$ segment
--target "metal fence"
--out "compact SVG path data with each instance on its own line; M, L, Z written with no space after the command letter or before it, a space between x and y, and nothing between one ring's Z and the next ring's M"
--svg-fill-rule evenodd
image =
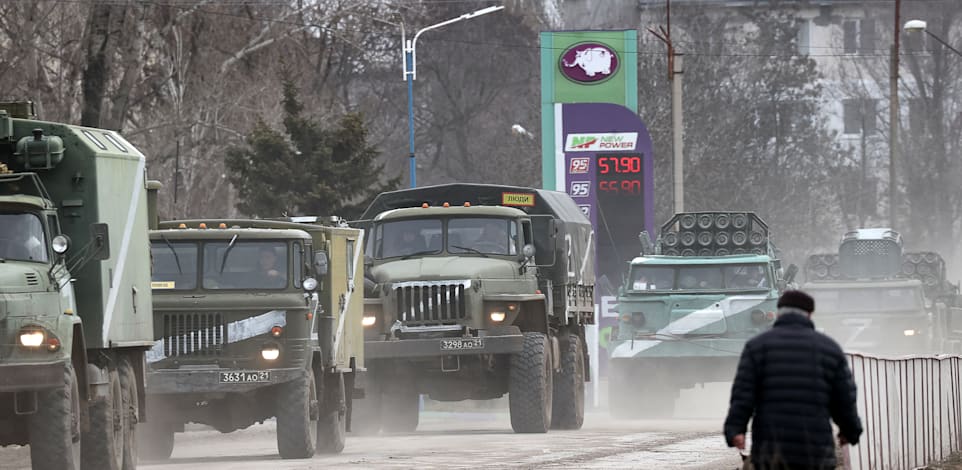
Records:
M849 447L844 453L845 467L858 470L909 470L943 460L953 453L962 451L962 356L910 356L898 358L885 358L849 353L848 357L858 389L858 408L865 431L858 445Z

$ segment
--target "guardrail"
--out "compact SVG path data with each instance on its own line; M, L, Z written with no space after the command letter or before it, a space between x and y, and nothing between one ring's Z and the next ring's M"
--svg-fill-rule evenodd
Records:
M912 356L889 358L847 353L858 390L858 409L865 431L858 445L848 447L847 452L842 452L846 469L865 470L909 470L943 460L962 448L962 356Z

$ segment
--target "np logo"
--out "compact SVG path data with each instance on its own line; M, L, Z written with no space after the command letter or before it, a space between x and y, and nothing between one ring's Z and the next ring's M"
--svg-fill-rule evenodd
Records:
M565 77L575 82L589 84L597 83L607 80L617 72L619 62L617 54L609 47L603 44L594 42L586 42L572 46L561 55L560 64L560 70Z

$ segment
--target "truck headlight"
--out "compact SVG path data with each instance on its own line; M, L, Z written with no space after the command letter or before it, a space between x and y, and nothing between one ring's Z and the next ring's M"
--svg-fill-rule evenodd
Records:
M365 315L362 319L362 326L367 327L373 326L376 322L376 316L372 315Z
M911 337L909 336L913 336L916 334L916 330L912 329L907 329L903 331L904 336Z
M303 280L302 286L305 291L313 291L317 289L318 283L315 278L310 277Z
M275 346L264 346L261 352L263 359L270 361L276 360L279 356L279 349Z
M499 323L505 320L506 316L506 313L500 311L490 312L489 316L492 322Z
M28 330L22 330L19 337L21 346L34 348L40 346L44 343L45 335L43 331L38 329L32 329Z

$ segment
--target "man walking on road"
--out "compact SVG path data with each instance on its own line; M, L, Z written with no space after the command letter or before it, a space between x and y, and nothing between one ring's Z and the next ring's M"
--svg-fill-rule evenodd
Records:
M748 422L752 418L752 440L751 459L756 470L809 470L834 469L836 465L835 446L830 420L839 426L839 444L856 444L862 432L862 425L856 409L856 389L845 355L834 340L816 331L810 318L815 309L814 299L801 291L786 291L777 302L778 316L772 329L748 341L742 353L732 389L729 412L724 425L725 437L728 445L744 450Z

